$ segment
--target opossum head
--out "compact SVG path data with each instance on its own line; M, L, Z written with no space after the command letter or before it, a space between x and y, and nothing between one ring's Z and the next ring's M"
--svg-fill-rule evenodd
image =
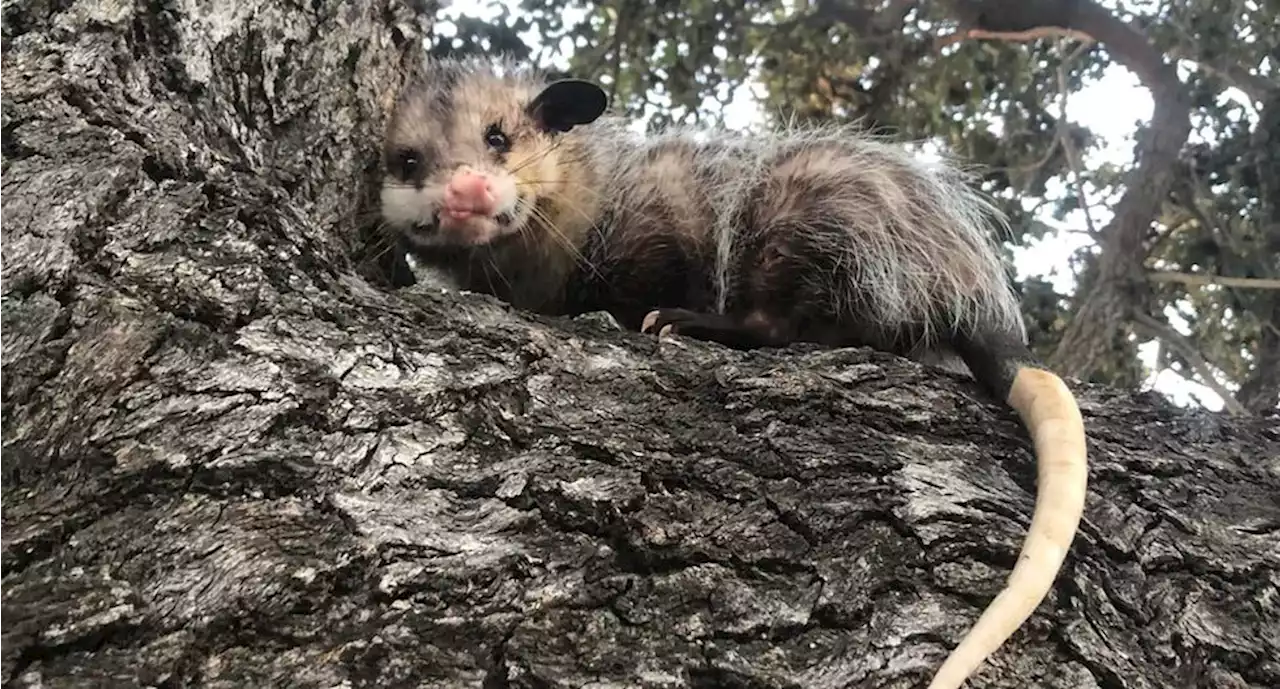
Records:
M383 221L419 247L470 247L486 245L548 224L555 231L554 211L557 205L573 205L574 187L582 182L573 150L564 144L566 132L600 118L607 106L607 97L600 87L585 81L567 79L550 82L511 63L499 64L447 60L429 62L402 90L390 118L384 148L385 173L381 195Z

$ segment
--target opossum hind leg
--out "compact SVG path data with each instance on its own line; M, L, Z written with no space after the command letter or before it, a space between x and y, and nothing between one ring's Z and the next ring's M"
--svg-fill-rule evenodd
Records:
M995 598L937 672L928 689L956 689L1023 624L1049 592L1071 546L1083 512L1087 483L1086 438L1080 411L1070 390L1059 377L1039 364L1018 335L985 333L955 338L953 344L979 383L1018 412L1032 439L1038 467L1037 492L1032 519L1018 559L1003 591Z

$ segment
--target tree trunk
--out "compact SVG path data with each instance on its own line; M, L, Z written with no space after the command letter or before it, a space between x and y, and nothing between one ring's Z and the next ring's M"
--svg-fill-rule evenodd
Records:
M568 322L519 314L489 299L417 287L393 292L365 279L351 255L373 216L380 124L406 59L418 59L425 23L398 0L310 2L223 0L206 3L27 3L6 5L3 63L3 672L5 687L763 687L917 687L975 620L1009 573L1031 514L1035 475L1029 444L1014 415L965 379L867 350L738 353L690 341L664 346L586 318ZM1276 419L1235 420L1173 408L1155 397L1077 386L1091 439L1092 485L1083 529L1050 600L970 684L975 687L1270 687L1280 685L1280 433Z

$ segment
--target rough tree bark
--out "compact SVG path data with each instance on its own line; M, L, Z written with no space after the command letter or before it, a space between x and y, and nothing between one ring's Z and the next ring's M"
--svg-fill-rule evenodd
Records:
M220 0L177 4L76 2L5 4L3 68L3 671L5 687L337 687L901 687L918 686L984 607L1008 573L1030 514L1035 477L1027 440L1011 414L961 378L864 350L737 353L693 342L663 346L587 319L569 322L523 316L489 300L416 287L393 293L363 278L350 258L359 228L368 224L382 106L424 26L397 0L308 2ZM1173 408L1153 397L1078 386L1092 442L1092 489L1082 532L1051 599L972 684L976 687L1264 687L1280 685L1280 442L1276 419L1235 420Z

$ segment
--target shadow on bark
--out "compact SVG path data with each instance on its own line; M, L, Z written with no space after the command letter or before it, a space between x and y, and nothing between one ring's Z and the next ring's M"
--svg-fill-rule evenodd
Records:
M1013 415L964 379L865 350L736 353L698 343L668 346L585 319L571 322L522 315L486 298L378 287L366 245L383 106L427 24L397 1L25 4L5 5L3 72L3 680L6 687L258 686L703 687L918 687L1004 582L1033 509L1034 469L1028 441ZM974 687L1260 687L1280 685L1280 425L1275 417L1241 421L1174 408L1155 397L1077 386L1091 439L1092 491L1081 535L1054 592L1027 626L972 681Z

